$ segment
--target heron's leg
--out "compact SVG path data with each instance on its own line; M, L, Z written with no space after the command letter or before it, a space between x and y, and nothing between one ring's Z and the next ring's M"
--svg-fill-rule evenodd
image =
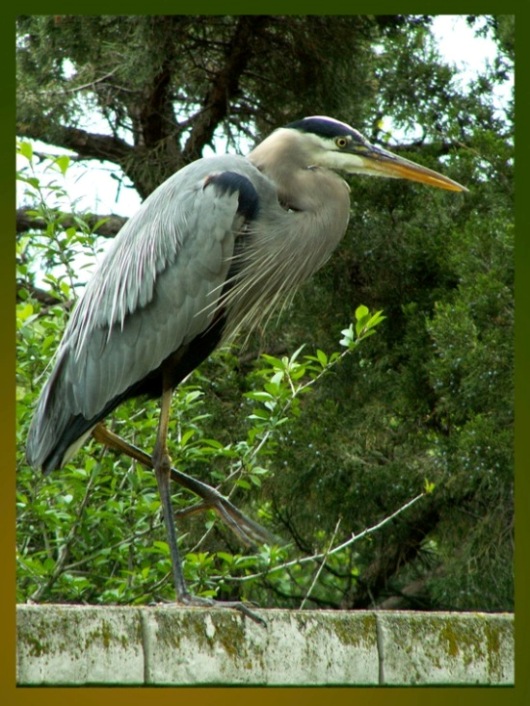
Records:
M161 402L161 407L158 432L153 455L153 462L161 499L171 559L174 582L178 601L186 605L209 606L217 606L235 608L255 621L265 625L265 621L248 608L245 604L238 601L217 602L211 599L194 596L189 593L185 582L180 555L178 548L169 484L171 468L171 463L167 447L167 435L172 391L169 386L164 386Z
M170 387L166 385L162 394L158 432L152 459L162 504L163 515L168 541L171 559L173 578L178 601L186 603L190 597L185 581L182 568L182 564L178 547L169 483L171 468L171 463L167 447L167 435L172 391Z
M193 513L212 508L245 545L251 546L257 543L275 544L280 542L270 532L244 514L225 497L214 488L174 468L171 468L171 479L190 491L202 498L204 502L176 513L182 515ZM152 469L154 468L152 458L142 450L123 439L100 423L93 430L92 434L96 440L110 448L125 454L136 460L146 467Z

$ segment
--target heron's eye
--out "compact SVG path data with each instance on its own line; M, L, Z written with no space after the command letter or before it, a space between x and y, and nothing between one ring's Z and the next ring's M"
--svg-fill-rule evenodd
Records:
M348 146L349 142L347 138L345 137L338 137L335 139L335 143L338 147L342 149Z

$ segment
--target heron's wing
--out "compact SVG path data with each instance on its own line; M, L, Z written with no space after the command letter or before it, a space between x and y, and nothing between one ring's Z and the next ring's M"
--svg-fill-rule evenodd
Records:
M99 269L87 286L68 326L58 351L55 367L41 394L28 439L27 456L32 465L40 465L50 456L65 428L77 414L91 421L116 397L159 367L166 358L207 329L213 319L231 263L235 240L245 223L257 210L257 192L247 175L255 169L244 160L231 157L228 163L232 171L221 171L226 162L218 159L201 160L183 169L161 185L144 203L139 212L127 222L105 257Z
M161 186L135 218L128 222L124 232L87 290L65 338L70 354L68 369L64 371L70 380L72 410L88 418L96 414L111 399L158 367L168 356L203 332L211 323L231 262L235 238L244 221L238 210L240 193L219 187L218 175L195 179L191 189L184 170Z

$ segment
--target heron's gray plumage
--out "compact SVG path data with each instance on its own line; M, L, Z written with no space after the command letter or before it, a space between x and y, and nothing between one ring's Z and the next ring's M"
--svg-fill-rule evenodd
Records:
M160 365L168 356L208 327L214 315L231 262L235 238L242 223L238 213L238 193L218 195L215 184L204 184L207 178L228 167L243 174L250 172L262 187L273 188L262 175L242 158L228 157L198 161L180 171L164 183L147 199L138 213L129 220L113 243L97 272L87 285L67 328L56 356L56 366L41 396L29 435L27 453L29 461L38 465L44 461L54 444L73 416L80 415L90 420L112 399Z
M328 118L312 117L275 131L246 157L222 156L198 160L176 173L153 192L118 235L76 307L57 353L54 369L41 394L29 432L27 447L28 463L49 470L63 465L91 428L123 400L146 391L156 375L161 378L170 367L175 384L219 343L244 326L254 326L328 259L347 229L350 207L349 186L334 170L411 178L458 191L464 188L436 173L371 146L355 129Z
M227 275L237 230L237 194L219 199L214 188L201 183L210 172L195 164L178 173L151 195L137 217L129 221L80 302L64 340L69 352L74 352L76 408L71 411L90 417L107 401L127 388L132 382L145 376L173 352L190 341L209 325L215 312L215 300ZM109 379L100 382L99 374L104 368L110 371ZM122 273L119 286L112 275L117 269ZM160 218L160 207L164 202L169 212Z

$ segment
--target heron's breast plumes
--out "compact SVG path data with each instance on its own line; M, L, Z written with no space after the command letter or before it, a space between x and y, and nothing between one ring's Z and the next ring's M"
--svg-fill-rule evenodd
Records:
M346 194L347 208L339 209L339 213L331 213L329 209L299 211L288 208L279 209L273 218L264 223L257 221L237 239L237 247L232 259L230 274L220 300L220 305L226 307L227 317L226 336L232 336L241 328L251 329L288 304L298 287L326 263L346 231L349 212L349 199Z

